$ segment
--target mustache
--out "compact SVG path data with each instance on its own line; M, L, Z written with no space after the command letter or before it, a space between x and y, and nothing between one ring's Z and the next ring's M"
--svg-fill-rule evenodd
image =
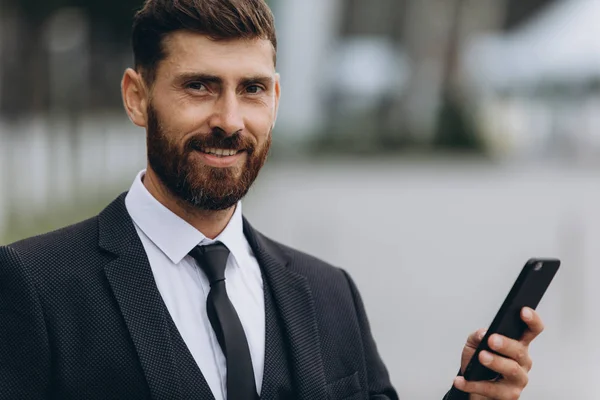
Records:
M250 137L244 136L239 132L229 135L220 129L213 129L212 133L195 135L188 140L185 146L187 151L197 151L208 148L215 148L239 151L245 151L249 153L253 152L255 148L255 141Z

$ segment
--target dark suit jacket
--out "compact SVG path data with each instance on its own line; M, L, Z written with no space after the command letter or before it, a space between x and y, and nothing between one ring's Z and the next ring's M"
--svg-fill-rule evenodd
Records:
M49 399L72 400L114 399L130 400L143 399L170 400L195 398L183 386L175 365L172 335L147 257L126 209L123 194L96 217L58 231L0 247L0 399L23 400ZM386 369L377 351L357 288L347 273L312 257L270 240L255 230L245 221L244 230L266 278L278 313L282 332L287 342L288 363L294 383L295 398L304 400L347 399L397 399Z

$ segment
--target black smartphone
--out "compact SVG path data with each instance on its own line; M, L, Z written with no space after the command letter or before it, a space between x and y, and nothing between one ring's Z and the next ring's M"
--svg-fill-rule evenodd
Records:
M530 259L525 265L507 296L485 335L465 370L463 375L466 380L473 381L494 380L500 378L499 374L482 365L479 361L479 353L484 350L493 353L498 354L489 348L488 343L490 336L497 333L512 339L520 340L528 326L521 318L520 313L523 307L536 308L557 272L561 263L559 259Z

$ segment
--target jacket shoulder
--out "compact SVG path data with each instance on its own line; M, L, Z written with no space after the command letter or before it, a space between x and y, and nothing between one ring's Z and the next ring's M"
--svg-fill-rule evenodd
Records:
M81 249L82 247L86 247L93 242L97 247L98 239L98 222L97 217L93 217L75 224L71 225L46 233L38 235L17 241L5 246L19 253L22 258L29 258L39 256L46 258L55 254L65 255Z
M87 270L93 261L99 256L98 237L98 220L96 216L78 223L47 233L21 240L0 248L0 257L4 262L17 261L28 274L41 282L48 283L61 280L67 275L74 273L77 269Z
M348 273L343 269L326 261L308 253L281 243L263 236L270 246L278 248L286 257L289 261L288 267L294 272L306 277L310 282L319 285L336 283L340 283L347 287L348 281Z
M343 270L339 267L332 264L311 254L268 238L267 239L272 245L278 247L282 253L286 255L290 262L290 267L301 272L310 272L322 274L325 273L331 273L341 275Z

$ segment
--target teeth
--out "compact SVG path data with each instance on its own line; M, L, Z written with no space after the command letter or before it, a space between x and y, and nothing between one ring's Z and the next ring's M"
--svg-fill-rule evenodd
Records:
M205 153L216 155L219 156L232 156L238 153L239 152L235 150L223 149L211 148L201 149Z

